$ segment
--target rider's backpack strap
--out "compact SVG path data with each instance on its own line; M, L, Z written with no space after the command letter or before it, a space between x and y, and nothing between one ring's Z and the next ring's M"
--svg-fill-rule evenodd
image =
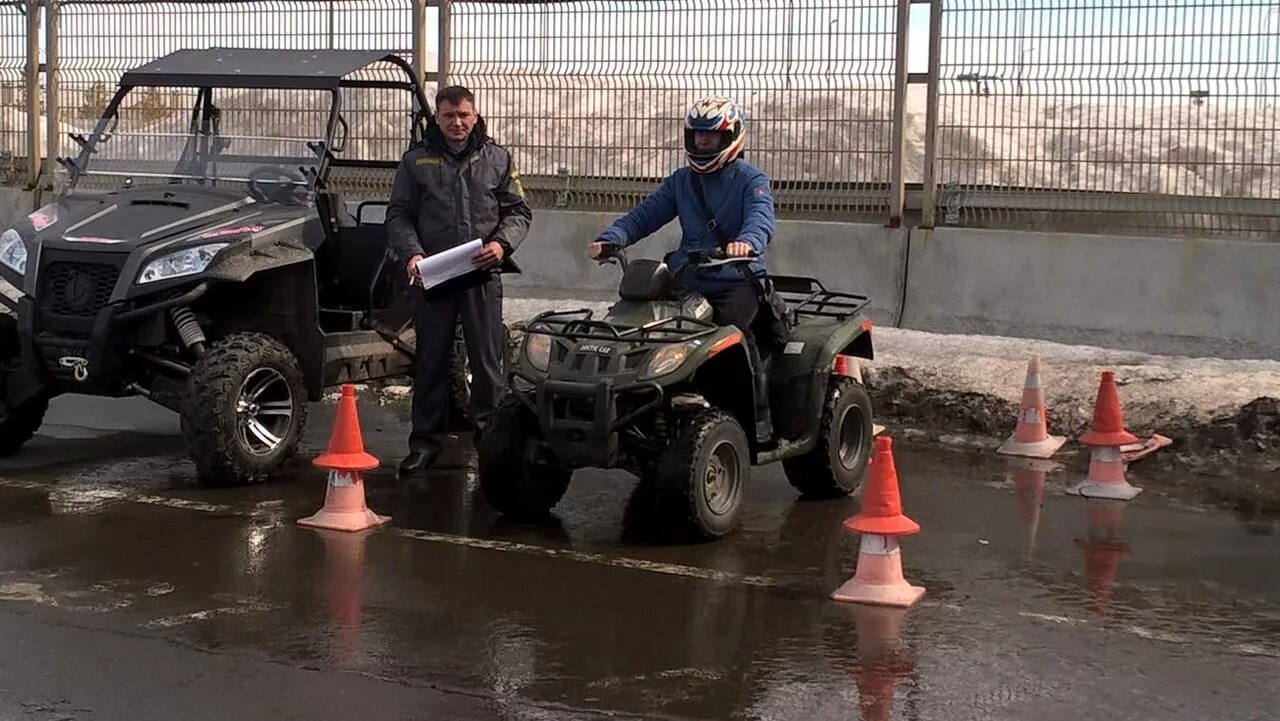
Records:
M700 174L696 172L690 171L691 181L696 199L705 219L705 226L713 235L718 243L723 247L728 245L730 241L716 221L707 204Z

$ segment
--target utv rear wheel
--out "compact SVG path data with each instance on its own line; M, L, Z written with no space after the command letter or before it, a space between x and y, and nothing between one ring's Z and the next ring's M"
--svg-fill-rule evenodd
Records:
M0 395L0 458L15 454L27 441L31 439L42 424L48 405L48 396L43 392L14 407L3 405L3 397ZM0 380L0 394L5 388L8 375L21 367L21 353L15 320L10 316L0 317L0 371L5 377Z
M232 334L213 345L193 368L188 383L188 391L181 408L181 425L188 449L196 464L200 481L212 485L228 485L254 483L266 480L283 466L297 446L306 418L306 394L302 372L294 355L280 342L268 336L255 333Z
M539 430L534 415L513 396L507 396L493 414L485 432L481 435L478 450L478 472L480 485L489 504L497 511L518 520L533 520L544 518L565 494L572 476L572 470L556 464L553 459L539 456L537 449Z
M833 377L830 383L817 446L809 454L783 460L784 470L790 482L803 496L813 498L834 498L848 495L856 490L864 475L872 447L872 416L870 400L863 386L853 379L845 377Z
M658 461L655 480L662 515L678 534L701 540L719 539L735 530L739 518L750 461L746 434L733 416L719 409L701 409L679 415L670 444Z

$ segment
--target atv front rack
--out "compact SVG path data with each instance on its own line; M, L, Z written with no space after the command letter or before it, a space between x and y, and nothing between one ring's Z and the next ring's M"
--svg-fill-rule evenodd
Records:
M775 290L786 303L788 310L797 317L802 316L829 318L842 321L858 313L871 302L868 296L859 294L829 290L818 280L810 277L769 275Z
M592 319L592 310L581 309L569 311L546 311L519 326L526 332L534 332L575 341L590 340L610 342L625 342L641 344L661 344L682 342L713 334L720 328L714 324L686 316L679 316L658 320L638 326L622 326L602 320ZM536 331L532 330L537 325L544 326Z

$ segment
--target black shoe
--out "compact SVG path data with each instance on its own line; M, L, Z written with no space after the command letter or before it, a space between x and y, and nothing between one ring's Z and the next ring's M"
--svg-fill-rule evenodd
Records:
M400 473L404 474L422 471L430 467L436 460L438 456L438 451L411 451L402 461L399 466Z

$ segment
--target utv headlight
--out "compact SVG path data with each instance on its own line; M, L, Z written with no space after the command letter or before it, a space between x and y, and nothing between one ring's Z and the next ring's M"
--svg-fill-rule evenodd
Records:
M650 380L671 373L680 367L688 357L689 349L688 344L677 344L664 346L650 355L637 377L638 380Z
M549 367L552 342L551 336L546 334L548 327L537 323L528 330L525 345L525 356L529 363L536 369L543 372L547 371Z
M24 275L27 261L27 250L24 242L17 230L10 228L0 235L0 262L20 275Z
M138 282L142 284L198 274L205 270L218 252L230 244L225 242L208 244L185 249L165 255L147 264L139 276Z

